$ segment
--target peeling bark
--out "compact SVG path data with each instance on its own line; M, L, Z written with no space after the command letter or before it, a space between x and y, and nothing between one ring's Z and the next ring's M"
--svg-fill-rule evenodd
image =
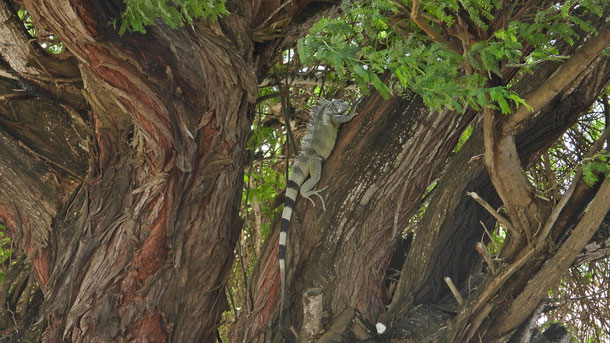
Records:
M24 174L10 176L24 184L0 182L2 198L10 199L17 190L31 196L0 208L0 218L12 230L21 230L26 239L15 238L30 247L29 252L45 295L42 342L146 341L157 342L212 342L226 306L224 287L233 259L233 249L242 225L239 213L246 149L257 90L257 80L273 62L282 46L294 41L319 13L303 0L277 11L279 1L232 2L231 14L215 23L200 21L188 28L174 30L161 25L148 29L148 35L130 34L121 37L106 23L120 15L121 2L23 0L23 4L38 25L56 33L78 62L77 84L83 91L81 99L86 105L52 92L42 80L48 77L57 82L58 75L41 75L25 80L50 91L49 102L70 108L73 120L65 125L66 132L85 122L84 146L89 155L81 154L77 164L49 159L29 179L20 163L33 161L32 151L24 152L0 130L0 144L26 155L20 161L3 156L2 163L16 163L7 171ZM23 62L43 53L28 43L26 34L16 35L17 26L10 26L20 50L0 51L3 57L11 56L8 75L30 73ZM309 15L285 30L298 30L254 41L255 30L266 31L268 25L302 16ZM50 167L52 176L67 174L58 186L50 187L34 178ZM25 136L23 128L14 125L13 133L17 141L40 137L35 135ZM16 122L2 116L3 124ZM39 140L29 145L44 148ZM3 1L1 9L8 10L7 3ZM49 149L37 155L57 152ZM67 180L70 187L58 187Z

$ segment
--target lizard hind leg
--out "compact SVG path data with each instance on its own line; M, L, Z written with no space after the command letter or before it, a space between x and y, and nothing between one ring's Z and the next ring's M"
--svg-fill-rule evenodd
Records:
M324 200L320 193L329 186L319 189L314 189L319 180L321 176L321 170L322 158L311 158L308 164L310 178L305 181L302 185L300 189L300 193L302 197L307 199L312 202L313 206L315 206L315 201L310 197L314 195L320 198L324 210L326 210Z

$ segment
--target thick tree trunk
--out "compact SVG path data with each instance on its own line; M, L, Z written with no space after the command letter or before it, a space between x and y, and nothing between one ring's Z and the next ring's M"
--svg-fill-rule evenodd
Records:
M61 238L49 244L49 280L45 287L45 309L48 322L43 341L54 342L65 340L76 342L137 340L190 342L214 340L214 331L225 308L223 285L233 258L233 247L242 225L238 216L245 148L256 89L255 73L252 67L252 44L244 36L247 29L242 18L233 15L225 19L228 33L202 22L197 24L197 37L185 30L153 29L148 33L153 39L132 34L120 39L105 23L119 13L109 8L83 2L79 8L68 2L40 3L26 1L25 5L36 20L53 30L79 59L87 98L92 107L94 134L94 160L86 180L63 215L57 218L53 229Z
M55 156L50 172L48 163L35 164L29 172L23 163L33 160L11 138L23 141L28 137L16 130L0 130L0 143L9 150L0 149L0 159L10 176L0 182L0 220L20 236L15 236L30 256L38 280L44 292L43 321L37 327L43 336L32 339L47 342L149 341L154 342L213 342L221 314L227 309L224 287L233 259L233 249L241 228L240 206L246 148L257 91L257 80L274 60L284 44L294 41L314 20L319 8L309 9L305 0L278 9L279 1L232 2L229 15L214 23L201 20L187 28L175 30L163 25L148 29L147 35L130 34L120 37L108 23L120 15L123 1L47 1L25 0L23 4L38 26L55 33L77 59L87 106L82 106L84 116L89 116L89 170L82 151L74 160ZM42 157L73 148L73 122L59 123L44 128L67 140L69 145L38 153ZM260 36L278 22L288 22L298 15L305 16L281 35ZM41 181L40 175L61 173L69 174L50 186ZM31 58L26 39L20 42L19 58ZM22 69L28 64L8 63L17 75L31 71ZM50 94L57 103L71 98L58 94ZM41 139L50 137L34 132L31 136ZM1 14L8 16L12 9L8 5ZM19 193L29 195L19 200L13 198ZM2 117L2 123L19 123ZM29 121L26 127L37 127Z
M262 342L271 337L275 341L294 339L288 329L299 329L302 318L302 293L310 288L319 287L323 289L324 310L330 317L337 316L347 309L355 308L372 321L382 313L387 300L383 287L385 270L392 254L394 245L409 217L418 208L420 198L475 113L471 111L462 114L451 111L433 113L426 108L419 97L413 96L384 100L377 94L363 100L356 110L360 114L341 130L333 155L323 164L323 175L317 187L329 187L324 192L326 211L300 200L293 215L287 247L287 301L281 326L284 330L277 330L276 311L278 291L277 256L277 230L269 240L254 273L252 287L254 308L251 316L241 316L232 341Z

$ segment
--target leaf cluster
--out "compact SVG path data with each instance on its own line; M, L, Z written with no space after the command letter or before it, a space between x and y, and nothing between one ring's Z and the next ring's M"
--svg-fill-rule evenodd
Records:
M561 40L573 45L578 36L574 28L578 26L585 31L594 31L593 25L573 14L577 10L601 15L608 0L553 3L529 16L520 15L518 2L510 3L492 0L434 1L422 1L420 7L427 22L438 32L456 32L468 27L473 41L462 41L461 52L446 42L440 42L429 36L410 20L412 1L402 0L391 1L369 0L361 2L343 1L344 17L332 19L325 18L311 28L310 34L298 43L299 56L303 62L310 65L323 62L340 77L354 80L366 93L368 86L374 87L382 96L387 97L397 88L408 89L420 95L427 106L437 109L446 108L462 111L468 106L478 109L485 107L499 108L503 113L510 113L511 103L517 106L525 103L516 93L508 91L506 86L485 88L486 81L491 74L502 76L508 67L517 66L529 73L538 62L565 58L557 55L557 43ZM381 74L390 76L398 85L393 87L380 79ZM493 14L500 12L512 20L500 23ZM446 37L448 41L456 37Z
M4 278L7 271L10 267L9 261L12 254L12 250L10 248L10 238L6 235L5 231L6 229L4 225L0 224L0 265L3 266L0 270L0 283Z
M207 20L216 20L219 16L229 14L225 7L225 0L209 0L205 1L195 0L175 0L171 1L161 0L125 0L126 7L124 12L112 24L116 26L120 22L119 34L123 34L127 31L134 31L142 33L146 33L145 27L157 23L157 19L162 19L166 24L173 28L182 27L185 23L192 24L194 20L202 17Z
M610 178L610 153L606 150L601 150L587 161L583 166L583 177L586 183L590 186L592 186L599 181L601 175L605 178Z

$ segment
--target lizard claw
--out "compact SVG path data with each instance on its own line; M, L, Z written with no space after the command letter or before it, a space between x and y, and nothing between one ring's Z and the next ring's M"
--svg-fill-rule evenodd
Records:
M326 210L325 203L323 198L319 193L329 187L327 185L326 187L316 190L309 191L306 195L302 195L302 196L310 201L315 208L315 202L310 196L314 195L318 197L320 200L322 204L324 212Z
M320 199L323 207L323 211L326 211L325 203L323 197L320 195L316 193L315 195L317 195Z

